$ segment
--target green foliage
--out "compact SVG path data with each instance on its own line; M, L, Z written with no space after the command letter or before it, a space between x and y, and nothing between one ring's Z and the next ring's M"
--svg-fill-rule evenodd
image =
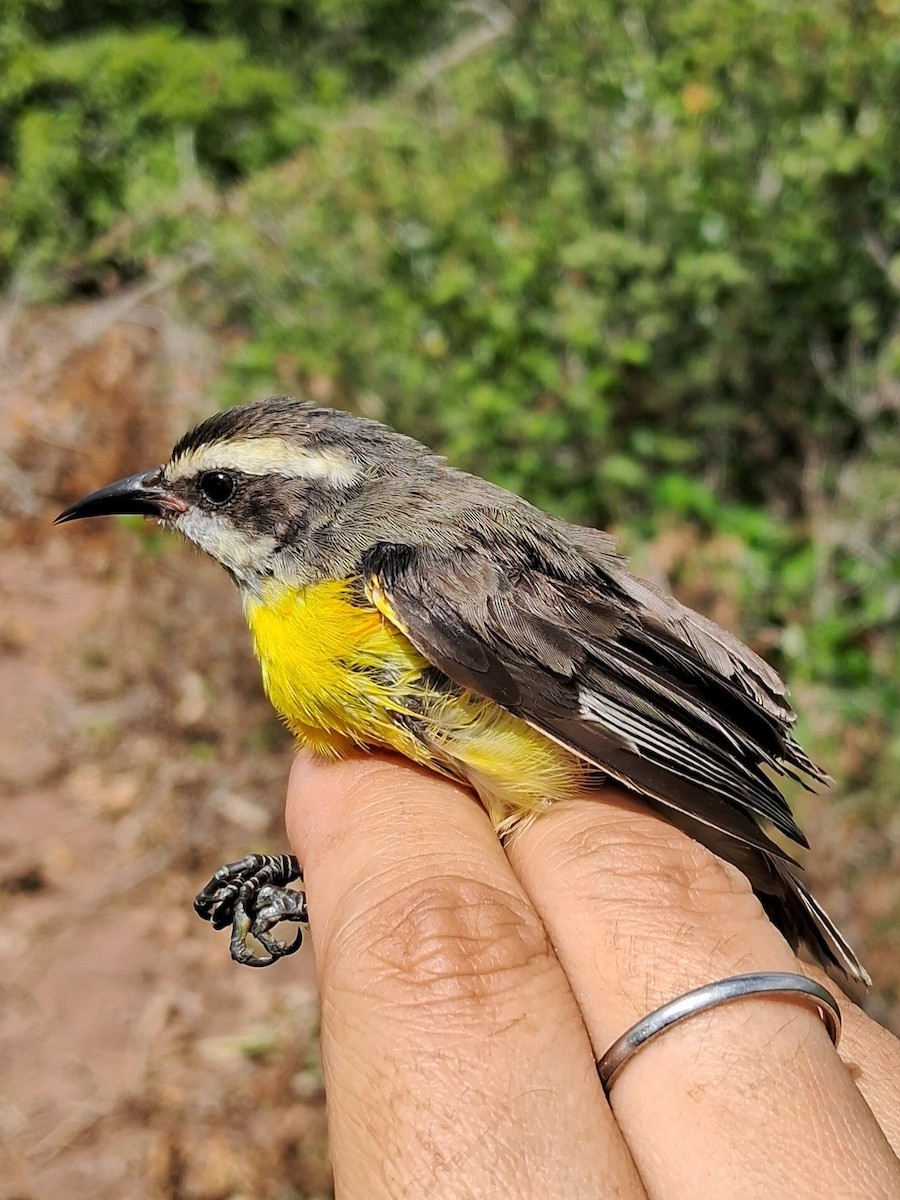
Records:
M179 34L213 40L228 39L241 41L252 58L289 69L301 88L320 101L341 99L349 89L372 93L393 81L411 57L442 41L452 9L438 0L330 0L257 0L251 7L243 0L157 0L151 11L128 0L5 0L11 16L6 17L28 35L50 43L111 28L134 35L155 24L176 30Z
M285 155L308 137L300 103L337 104L352 89L370 92L391 81L409 56L442 29L439 5L409 6L387 0L360 0L338 4L317 0L297 5L274 0L255 7L248 21L246 5L235 3L163 3L155 8L155 25L131 5L100 0L65 5L59 0L10 0L0 15L0 278L16 268L38 278L54 266L71 266L72 256L118 225L156 227L132 248L137 259L145 261L172 247L170 208L192 207L209 215L209 190L233 183Z
M245 326L249 340L236 361L231 397L271 387L273 373L288 387L317 382L334 396L415 428L476 469L499 471L503 481L572 513L603 519L644 513L653 478L674 463L727 498L802 512L803 465L814 446L833 456L853 450L861 431L846 390L869 384L896 308L895 282L872 250L897 241L900 127L890 119L900 68L888 12L873 7L863 19L838 4L720 3L709 0L625 10L618 4L556 0L424 92L402 94L338 123L324 122L290 167L255 179L244 193L239 219L211 230L215 273L230 303L222 315Z
M150 210L197 179L219 185L275 160L293 142L283 117L294 92L287 74L252 63L238 41L207 42L179 37L171 30L155 29L131 36L106 32L82 41L29 46L10 57L0 87L0 104L9 117L0 131L0 144L16 170L4 180L5 200L0 209L0 260L46 264L77 250L127 216Z

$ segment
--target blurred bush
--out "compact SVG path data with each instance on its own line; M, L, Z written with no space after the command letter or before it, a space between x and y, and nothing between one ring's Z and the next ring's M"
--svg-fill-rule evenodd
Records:
M900 154L898 1L685 0L634 4L613 0L482 1L457 7L369 0L239 3L160 3L153 23L114 1L12 0L0 27L0 259L25 293L156 270L163 260L194 263L182 293L233 345L223 403L282 388L385 418L439 447L454 459L578 520L616 523L632 545L652 543L678 525L736 548L718 587L732 590L745 630L793 675L821 684L841 724L863 715L900 757L900 503L898 497ZM686 597L702 597L710 582L700 554L665 564Z
M196 201L202 183L219 189L276 160L304 139L299 98L328 106L344 99L352 85L358 93L389 84L406 58L420 47L425 30L438 37L427 18L440 12L440 4L417 5L413 16L402 2L335 3L317 0L298 5L270 0L248 7L234 0L156 4L152 23L144 11L115 0L5 0L0 12L0 270L30 269L32 280L52 264L78 254L98 236L128 216L158 218L157 237L143 244L140 250L171 248L164 202L175 197Z

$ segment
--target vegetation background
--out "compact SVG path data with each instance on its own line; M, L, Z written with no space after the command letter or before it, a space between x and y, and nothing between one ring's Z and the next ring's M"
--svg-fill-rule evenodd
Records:
M614 528L641 570L742 635L790 679L804 740L837 780L828 799L794 797L815 848L811 879L878 979L873 1011L898 1028L900 897L900 486L900 0L649 0L478 0L457 4L425 0L158 0L150 13L120 0L6 0L0 9L0 273L5 291L6 442L3 463L9 611L46 547L45 513L98 483L157 461L183 426L210 408L279 390L384 418L475 470L575 520ZM185 897L205 866L244 852L238 833L277 845L277 825L256 822L248 794L280 786L288 749L263 705L238 620L226 615L200 636L197 624L233 601L197 564L142 527L84 533L74 562L91 611L71 630L72 591L48 597L46 626L7 617L3 641L22 689L21 653L61 628L71 636L47 668L67 677L72 760L55 759L42 778L61 806L90 792L86 817L139 866L120 909L159 895L146 881L182 872ZM149 1040L144 1074L89 1106L79 1123L57 1113L52 1093L5 1124L24 1197L97 1179L129 1120L152 1130L136 1147L149 1197L304 1196L327 1192L327 1167L309 1165L318 1104L313 1029L284 1083L298 1000L287 985L255 984L253 1036L240 1035L241 999L224 1025L238 1092L252 1063L255 1109L302 1102L304 1136L283 1134L268 1161L210 1146L217 1130L246 1119L229 1083L204 1116L190 1099L212 1070L201 1053L179 1099L150 1085L199 1034L199 1016ZM4 876L14 898L50 891L62 867L45 846ZM226 967L195 957L181 963L204 1008ZM34 813L33 776L13 779L25 813Z

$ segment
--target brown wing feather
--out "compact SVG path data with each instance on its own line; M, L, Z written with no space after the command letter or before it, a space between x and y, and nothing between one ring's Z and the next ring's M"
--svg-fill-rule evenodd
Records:
M593 580L563 580L531 553L506 532L505 539L494 537L489 548L470 547L463 555L445 556L428 549L381 545L367 555L366 570L376 575L418 648L454 681L492 699L636 789L699 815L710 808L720 826L736 808L766 819L802 845L806 843L778 789L759 767L762 761L783 769L792 759L784 722L761 709L747 694L692 657L689 646L659 646L655 630L647 628L625 599L596 572Z

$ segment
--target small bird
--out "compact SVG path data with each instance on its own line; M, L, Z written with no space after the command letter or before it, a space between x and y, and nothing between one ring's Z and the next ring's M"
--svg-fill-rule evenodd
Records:
M218 412L182 437L163 466L119 480L61 512L56 523L112 514L142 514L180 533L224 565L240 593L267 695L299 742L327 758L361 749L390 749L474 789L501 837L563 798L591 797L606 779L624 785L652 810L744 872L769 916L794 948L803 944L819 963L865 985L871 980L841 933L800 880L798 864L764 831L768 825L805 847L809 845L769 773L829 782L792 736L794 717L778 674L734 636L631 572L609 533L566 523L492 483L453 468L425 446L378 422L282 396ZM232 927L231 950L236 961L261 967L297 949L271 933L278 921L307 922L304 893L285 886L303 875L292 855L252 856L220 868L194 901L197 912L217 928ZM247 941L252 937L267 953L259 956Z

